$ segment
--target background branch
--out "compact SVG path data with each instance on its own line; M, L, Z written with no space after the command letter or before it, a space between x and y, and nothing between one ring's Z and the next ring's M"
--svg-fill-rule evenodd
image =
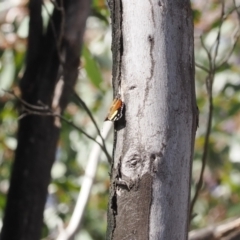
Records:
M88 202L89 197L93 183L96 173L99 160L100 159L101 149L97 143L103 139L106 140L112 128L113 124L114 123L107 121L109 122L104 122L104 124L101 136L99 135L96 139L95 144L94 144L90 153L87 166L85 171L85 175L83 181L80 193L77 200L72 216L68 225L66 229L61 231L57 240L72 240L75 234L79 231L84 212Z

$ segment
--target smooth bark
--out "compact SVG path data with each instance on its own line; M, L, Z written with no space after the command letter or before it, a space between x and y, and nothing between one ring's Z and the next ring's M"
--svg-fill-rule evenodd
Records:
M56 1L57 6L51 17L47 31L44 33L41 14L42 6L42 0L31 1L29 2L30 14L29 38L25 72L20 84L21 91L23 99L30 104L37 105L41 103L48 106L56 113L62 113L67 104L71 90L75 83L78 75L79 59L86 19L88 14L90 1L86 0L74 0ZM43 220L43 214L52 165L55 159L56 150L60 129L60 123L57 118L52 117L31 115L23 117L19 122L18 142L8 195L3 226L1 234L1 240L39 240L41 237L41 231ZM64 80L59 80L62 75ZM63 88L58 88L61 84Z
M114 155L114 161L112 165L111 180L111 189L108 216L108 227L107 238L116 240L129 239L143 240L152 239L187 239L191 170L194 141L197 122L197 110L195 96L194 71L193 33L192 13L189 0L141 0L141 4L138 0L111 0L109 4L111 11L113 34L113 82L115 95L120 92L122 99L125 103L125 116L115 124L116 136Z

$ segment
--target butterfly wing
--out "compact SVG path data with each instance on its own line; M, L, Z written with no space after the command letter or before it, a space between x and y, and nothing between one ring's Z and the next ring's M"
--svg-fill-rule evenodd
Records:
M110 121L115 121L119 120L122 116L122 112L124 104L120 98L115 98L113 101L108 114L105 120L105 121L109 120Z

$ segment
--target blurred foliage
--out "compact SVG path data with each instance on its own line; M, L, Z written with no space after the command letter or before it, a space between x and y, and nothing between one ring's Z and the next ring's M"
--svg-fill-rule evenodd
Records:
M3 91L12 89L19 94L18 84L24 70L24 61L26 50L29 17L28 16L27 0L13 0L11 1L0 1L0 226L1 228L7 190L9 186L9 180L15 149L17 144L16 135L17 130L18 106L17 102L14 97ZM87 22L84 47L82 51L81 64L79 75L79 80L75 90L88 106L101 129L105 117L110 103L112 99L111 80L111 53L110 49L111 41L110 21L108 8L104 0L96 0L92 2L92 10ZM80 189L84 172L93 143L74 128L63 122L62 127L61 137L59 141L56 156L56 160L52 170L52 182L49 187L49 193L44 214L45 223L42 234L43 238L52 239L56 239L59 224L66 225L71 216ZM106 223L106 213L108 196L109 180L109 167L104 154L102 154L100 167L99 166L92 193L82 226L82 231L75 239L105 239ZM65 117L72 120L76 125L81 127L92 136L96 138L97 132L89 117L81 106L79 106L73 97L65 113ZM45 6L41 9L45 28L49 20L49 15L52 11L53 7L51 1L44 1ZM111 152L112 144L112 138L106 144L109 152Z
M199 228L240 214L240 113L239 109L240 93L240 73L239 62L240 45L238 41L228 61L220 67L216 73L213 87L214 99L214 106L212 130L210 138L210 146L204 178L204 185L194 209L195 216L192 221L191 228ZM9 182L10 171L17 142L16 138L18 113L16 100L2 89L13 89L18 92L18 84L24 70L24 59L26 51L28 20L27 0L16 0L8 1L0 0L0 7L0 220L2 218ZM103 121L112 98L111 81L111 28L108 8L104 0L93 0L91 15L88 19L85 36L85 42L81 59L81 66L76 91L86 103L96 119L101 130ZM63 122L61 137L59 141L55 164L52 170L53 181L49 187L49 194L44 215L45 223L42 236L46 239L55 239L59 224L65 225L69 221L80 189L85 167L93 143L76 130L67 124ZM106 223L106 214L109 183L108 164L104 155L102 155L102 160L99 167L83 223L81 232L77 235L76 240L98 240L105 239ZM195 29L195 54L196 62L208 68L208 59L200 40L201 35L208 50L214 44L220 22L221 8L220 1L192 0ZM200 113L200 122L196 140L193 168L192 194L195 190L195 185L199 177L206 126L208 108L207 93L205 84L206 72L196 67L196 84L197 100ZM233 11L223 23L217 61L221 61L229 52L233 44L233 37L239 23L237 12ZM66 110L65 117L72 119L75 124L80 126L92 136L96 136L97 132L88 116L80 106L72 99ZM226 12L232 10L233 6L232 1L226 1ZM42 16L47 25L49 17L44 7ZM110 153L112 146L112 138L106 143ZM45 1L46 7L51 11L51 1Z
M219 222L227 218L240 215L240 196L239 192L240 182L240 119L239 111L240 89L240 78L239 57L240 45L238 40L234 49L227 62L222 65L216 72L213 87L213 100L214 108L213 112L212 131L210 136L209 149L206 168L204 174L204 182L202 190L199 195L193 212L197 215L192 220L192 228L200 228L213 223ZM194 10L195 36L195 61L208 69L208 58L200 39L201 36L207 49L212 53L215 51L217 35L221 20L221 1L193 1L192 6ZM195 185L199 177L201 166L201 159L203 152L203 145L206 131L208 108L207 92L205 84L206 72L196 66L196 84L197 100L200 113L200 125L197 134L193 167L192 196L195 190ZM237 13L234 9L234 1L225 1L225 5L224 9L225 13L221 31L218 54L216 58L217 65L229 54L232 48L237 34L239 34L239 17ZM236 5L239 6L240 2L236 0Z

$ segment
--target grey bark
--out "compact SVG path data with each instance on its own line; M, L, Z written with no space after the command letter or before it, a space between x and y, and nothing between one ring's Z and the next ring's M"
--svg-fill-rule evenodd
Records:
M187 239L191 170L193 150L197 119L197 112L195 96L194 72L193 33L192 13L189 0L110 0L109 4L111 11L113 34L112 50L113 54L113 83L115 96L119 92L125 104L125 113L123 118L115 124L115 141L114 160L111 173L111 185L108 215L108 226L107 239L121 240L125 239L148 240L146 239L179 240Z

